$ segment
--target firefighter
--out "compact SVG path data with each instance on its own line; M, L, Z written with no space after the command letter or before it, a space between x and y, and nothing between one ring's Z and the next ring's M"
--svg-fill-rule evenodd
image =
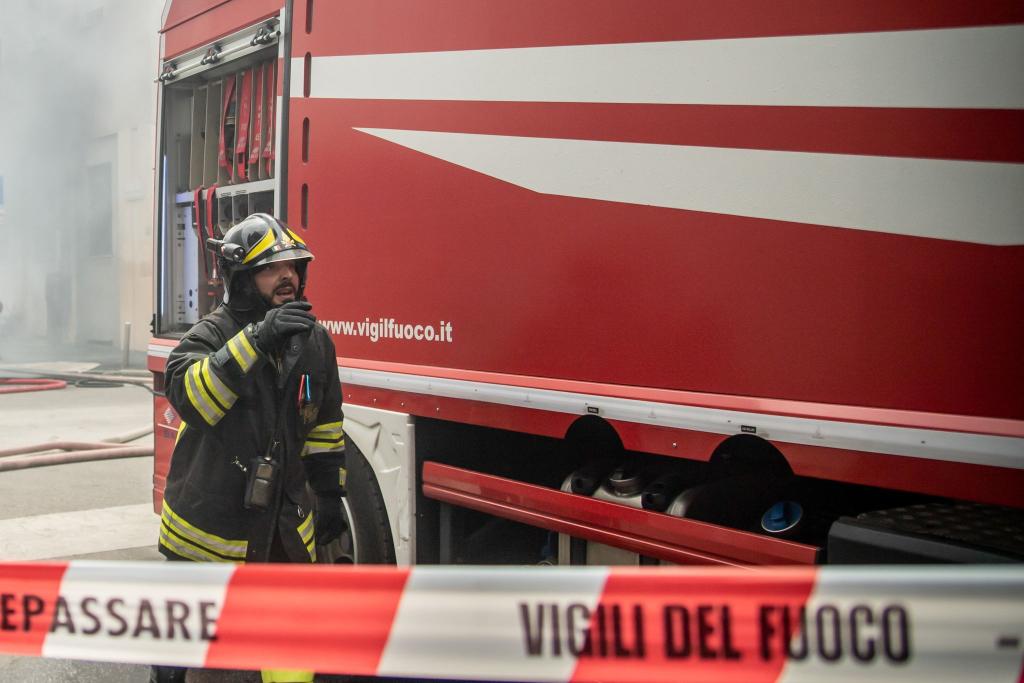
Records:
M208 240L224 282L225 302L193 326L168 357L165 394L181 418L164 495L158 548L170 560L229 562L316 562L316 546L325 546L345 531L340 499L344 494L344 437L342 429L341 393L334 345L303 297L308 266L314 257L302 239L281 221L267 214L253 214L226 232L222 241ZM184 680L184 670L154 666L153 681ZM264 680L312 681L312 672L291 672L283 678L264 671Z

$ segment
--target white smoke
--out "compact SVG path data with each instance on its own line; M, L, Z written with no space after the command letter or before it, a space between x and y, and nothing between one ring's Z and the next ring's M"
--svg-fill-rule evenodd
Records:
M144 348L150 307L153 164L158 34L164 0L1 0L0 5L0 174L3 178L3 202L0 220L0 356L6 362L76 356L119 357L124 320L133 322L132 346Z

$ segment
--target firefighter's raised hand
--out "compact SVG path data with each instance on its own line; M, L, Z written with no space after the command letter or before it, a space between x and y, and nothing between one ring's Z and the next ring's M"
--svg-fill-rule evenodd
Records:
M303 301L291 301L269 311L261 322L256 324L255 333L257 346L265 353L276 351L282 347L286 339L294 335L309 332L317 322L315 316L310 312L312 307L310 303Z

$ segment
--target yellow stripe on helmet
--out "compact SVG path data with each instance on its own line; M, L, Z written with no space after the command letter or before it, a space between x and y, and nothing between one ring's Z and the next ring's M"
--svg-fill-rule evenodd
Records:
M273 246L276 240L273 229L269 227L266 233L247 253L242 262L244 264L249 263L259 257L264 252Z

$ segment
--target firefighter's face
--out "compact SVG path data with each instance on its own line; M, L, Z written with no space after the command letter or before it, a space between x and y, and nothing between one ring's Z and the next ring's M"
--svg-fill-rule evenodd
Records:
M262 297L272 306L279 306L284 303L295 300L298 294L299 278L296 268L296 261L292 260L273 262L255 269L253 273L253 279L256 287Z

